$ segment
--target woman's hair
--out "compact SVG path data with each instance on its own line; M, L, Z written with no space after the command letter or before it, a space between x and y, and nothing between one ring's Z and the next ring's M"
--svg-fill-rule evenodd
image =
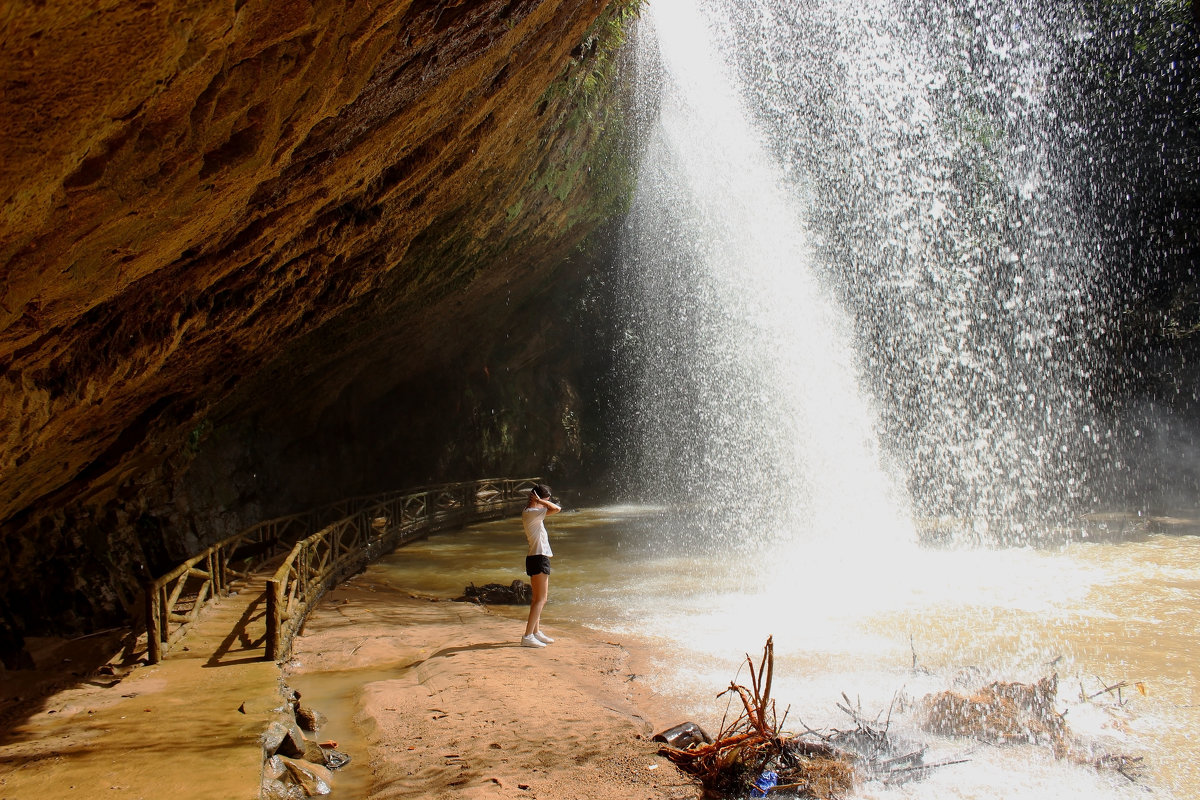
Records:
M539 498L546 499L550 498L551 494L550 487L544 484L534 484L532 491L533 491L537 494Z

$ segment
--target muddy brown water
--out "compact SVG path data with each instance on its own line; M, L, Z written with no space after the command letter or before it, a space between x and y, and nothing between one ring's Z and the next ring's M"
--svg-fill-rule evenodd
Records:
M654 650L647 679L679 706L679 715L717 728L723 709L712 698L740 673L746 653L758 654L769 634L776 646L775 698L790 705L789 720L815 728L849 726L838 706L844 692L870 715L891 713L891 729L927 742L930 759L964 757L967 763L934 771L927 779L898 787L866 784L858 796L877 798L1065 798L1200 797L1200 770L1195 743L1200 740L1200 692L1195 681L1200 642L1194 615L1200 607L1200 537L1143 533L1134 540L1076 541L1042 549L931 549L905 543L883 554L841 553L804 541L753 554L680 546L657 509L624 506L590 509L550 518L554 569L544 623L582 625L609 637L635 636ZM1059 675L1059 703L1082 753L1123 753L1145 759L1137 779L1061 760L1033 745L1000 748L922 734L917 709L921 696L948 688L972 688L990 680L1033 680L1050 672ZM442 598L458 597L467 583L508 583L523 576L524 537L515 518L439 534L401 549L379 563L377 573L397 587ZM328 734L353 752L363 744L352 719L357 687L387 672L306 675L295 683L331 720ZM334 797L363 796L370 776L352 766L340 778ZM515 636L525 610L509 609Z

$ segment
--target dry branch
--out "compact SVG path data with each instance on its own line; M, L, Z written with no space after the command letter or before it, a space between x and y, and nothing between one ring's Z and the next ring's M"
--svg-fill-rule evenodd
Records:
M733 683L717 697L730 693L737 696L742 705L742 712L727 726L724 720L716 741L682 749L665 746L658 751L684 771L697 777L707 790L732 795L744 796L759 776L769 769L778 775L777 791L786 790L803 797L836 797L849 791L853 785L854 770L851 757L822 742L812 742L782 734L771 696L774 671L773 637L768 639L758 666L747 654L750 677L750 687Z
M926 748L899 741L887 732L897 700L893 698L881 726L882 709L871 722L863 713L861 703L852 702L844 692L838 707L853 720L853 729L819 732L803 724L804 732L798 735L785 734L777 718L772 693L774 670L773 638L768 638L758 665L747 655L745 664L750 676L749 687L733 682L717 696L737 696L742 709L730 723L728 706L715 741L693 744L682 748L665 745L658 752L700 781L709 794L745 797L760 776L773 771L777 782L771 791L807 798L838 798L852 791L857 776L863 775L890 785L920 778L936 767L962 763L962 758L929 764L923 762Z

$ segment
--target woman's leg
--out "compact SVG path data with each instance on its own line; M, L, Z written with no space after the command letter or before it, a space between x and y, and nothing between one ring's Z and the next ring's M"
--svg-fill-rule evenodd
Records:
M539 573L529 577L532 589L532 599L525 635L529 636L539 630L541 612L547 600L549 575L545 573Z

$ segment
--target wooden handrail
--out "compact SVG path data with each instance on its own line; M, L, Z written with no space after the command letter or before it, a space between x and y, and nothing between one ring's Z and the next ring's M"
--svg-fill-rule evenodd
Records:
M490 479L428 486L344 499L313 510L260 522L211 546L145 586L148 662L158 663L181 638L207 603L228 593L233 582L256 573L286 549L292 549L267 586L268 658L275 658L287 648L307 613L327 588L365 564L410 539L443 527L487 519L507 510L535 484L535 479ZM279 583L281 572L291 576Z
M149 663L157 663L183 634L208 602L227 593L233 580L248 577L257 568L307 533L324 510L318 510L277 518L259 523L216 543L152 582L146 587L147 647Z
M438 530L493 518L507 513L524 501L537 478L525 479L490 479L425 487L407 492L382 495L356 513L336 521L297 543L267 583L266 596L267 615L266 656L268 660L282 660L290 653L291 643L309 613L326 591L374 560L406 542Z

